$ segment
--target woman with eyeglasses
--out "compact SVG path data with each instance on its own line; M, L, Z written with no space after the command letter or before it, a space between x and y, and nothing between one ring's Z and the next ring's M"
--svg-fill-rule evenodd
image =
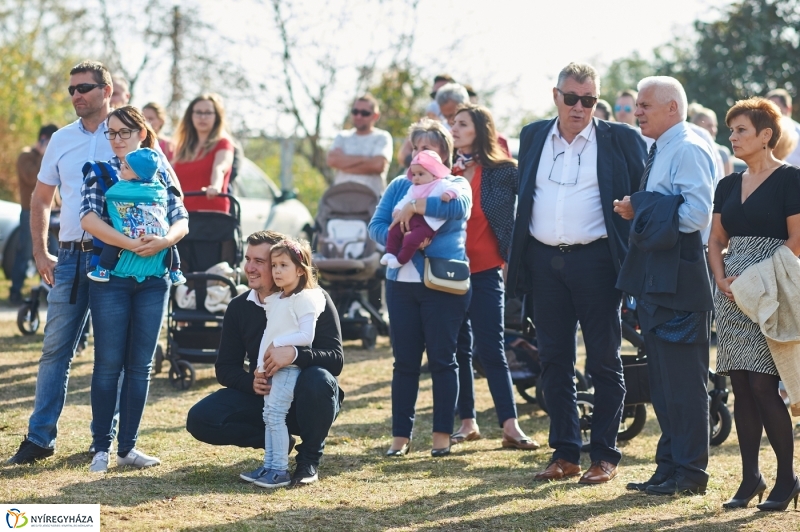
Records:
M206 197L185 197L185 204L188 211L214 211L228 213L230 209L230 201L226 198L216 197L221 193L227 192L234 159L234 144L227 130L224 109L221 97L215 94L202 94L193 100L188 106L175 134L175 154L172 163L175 171L185 192L206 191Z
M451 129L457 156L453 173L464 177L471 185L473 201L467 228L466 250L469 261L472 296L467 315L460 332L457 353L460 387L458 411L462 426L450 437L453 444L480 439L481 435L476 419L472 360L473 354L484 369L502 432L502 447L535 451L540 445L524 434L518 424L511 377L504 346L504 302L505 296L503 268L509 254L514 220L518 180L517 163L503 152L497 141L497 134L491 113L484 107L467 103L457 109Z
M127 235L112 227L109 209L116 208L105 199L114 186L112 173L119 174L127 155L141 148L156 148L157 138L143 116L134 106L124 106L108 114L106 134L115 156L103 166L111 179L105 179L91 170L82 188L81 227L104 244L122 248L120 266L103 282L92 282L88 288L94 334L95 357L91 388L91 396L94 457L89 472L103 473L107 471L113 436L112 428L120 376L124 372L119 399L120 413L117 441L117 465L141 468L160 464L160 460L136 449L140 425L148 394L152 362L159 337L170 285L164 254L188 232L188 215L180 199L171 188L173 179L166 170L167 162L163 157L157 163L167 191L166 213L155 209L151 201L124 203L125 208L140 218L161 216L160 226L170 226L165 234ZM158 258L147 262L149 266L145 272L138 268L124 269L121 264L135 262L136 258Z

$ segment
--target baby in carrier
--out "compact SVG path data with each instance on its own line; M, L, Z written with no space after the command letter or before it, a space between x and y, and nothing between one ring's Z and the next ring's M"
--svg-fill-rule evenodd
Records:
M99 169L109 171L102 175L95 175L99 179L110 179L111 183L106 182L106 204L112 223L116 229L131 238L138 238L146 234L165 235L170 227L167 221L167 191L164 183L158 176L159 156L153 149L142 148L129 153L121 163L118 176L122 181L117 182L111 166L106 164ZM94 238L95 250L101 251L92 258L92 264L96 268L87 274L88 278L97 282L108 282L113 271L117 269L124 249L100 242ZM186 280L180 269L180 260L176 245L172 246L168 252L164 254L163 263L169 270L170 279L173 285L185 284ZM131 252L127 258L132 263L146 261L151 262L152 258L140 258ZM131 270L126 264L125 272L140 270L138 267ZM147 270L152 271L152 264Z

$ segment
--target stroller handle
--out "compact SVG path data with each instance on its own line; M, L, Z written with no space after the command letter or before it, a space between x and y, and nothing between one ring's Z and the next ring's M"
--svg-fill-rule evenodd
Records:
M241 207L239 202L237 198L233 195L229 193L220 193L215 197L227 198L231 200L233 206L231 214L238 219L240 219ZM184 197L195 197L206 196L206 191L183 191Z

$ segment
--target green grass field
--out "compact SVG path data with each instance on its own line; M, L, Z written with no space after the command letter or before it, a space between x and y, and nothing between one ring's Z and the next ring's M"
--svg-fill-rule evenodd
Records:
M648 478L659 431L651 408L643 434L621 445L624 454L620 476L609 484L585 488L573 482L533 483L533 474L546 465L549 455L546 449L530 452L502 450L496 420L485 380L476 381L479 421L484 439L456 447L452 455L438 460L430 458L431 384L429 375L423 375L412 453L400 460L382 457L390 441L390 411L391 351L385 341L370 353L353 344L345 345L346 366L339 382L347 394L342 412L332 428L320 470L320 482L300 489L267 491L239 481L239 472L256 468L262 456L258 450L214 447L195 441L184 429L186 411L198 400L218 388L211 365L198 365L197 385L185 392L174 391L163 373L154 377L139 439L140 448L161 458L163 465L147 470L118 469L113 463L107 475L99 477L89 473L90 383L93 357L91 348L74 360L66 407L60 421L56 456L30 467L0 466L0 503L101 503L102 530L511 530L650 531L800 530L798 513L767 514L756 510L722 511L721 504L737 489L739 460L735 431L722 446L711 449L709 492L704 496L659 498L625 491L627 481ZM10 320L0 322L0 456L4 460L13 454L25 434L32 406L42 334L24 338ZM542 444L547 444L548 419L542 411L517 397L521 426ZM775 468L774 457L765 438L761 453L764 476L771 485Z

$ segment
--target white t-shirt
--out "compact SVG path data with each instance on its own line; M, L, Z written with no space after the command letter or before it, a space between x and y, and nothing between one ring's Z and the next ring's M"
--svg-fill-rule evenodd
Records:
M374 128L368 135L358 135L355 128L340 132L335 139L331 149L340 149L347 155L370 157L381 156L385 158L387 163L391 163L394 149L391 135L387 131ZM334 184L345 182L358 182L371 187L381 196L386 185L386 178L388 171L388 166L381 174L353 174L337 170L334 180Z

